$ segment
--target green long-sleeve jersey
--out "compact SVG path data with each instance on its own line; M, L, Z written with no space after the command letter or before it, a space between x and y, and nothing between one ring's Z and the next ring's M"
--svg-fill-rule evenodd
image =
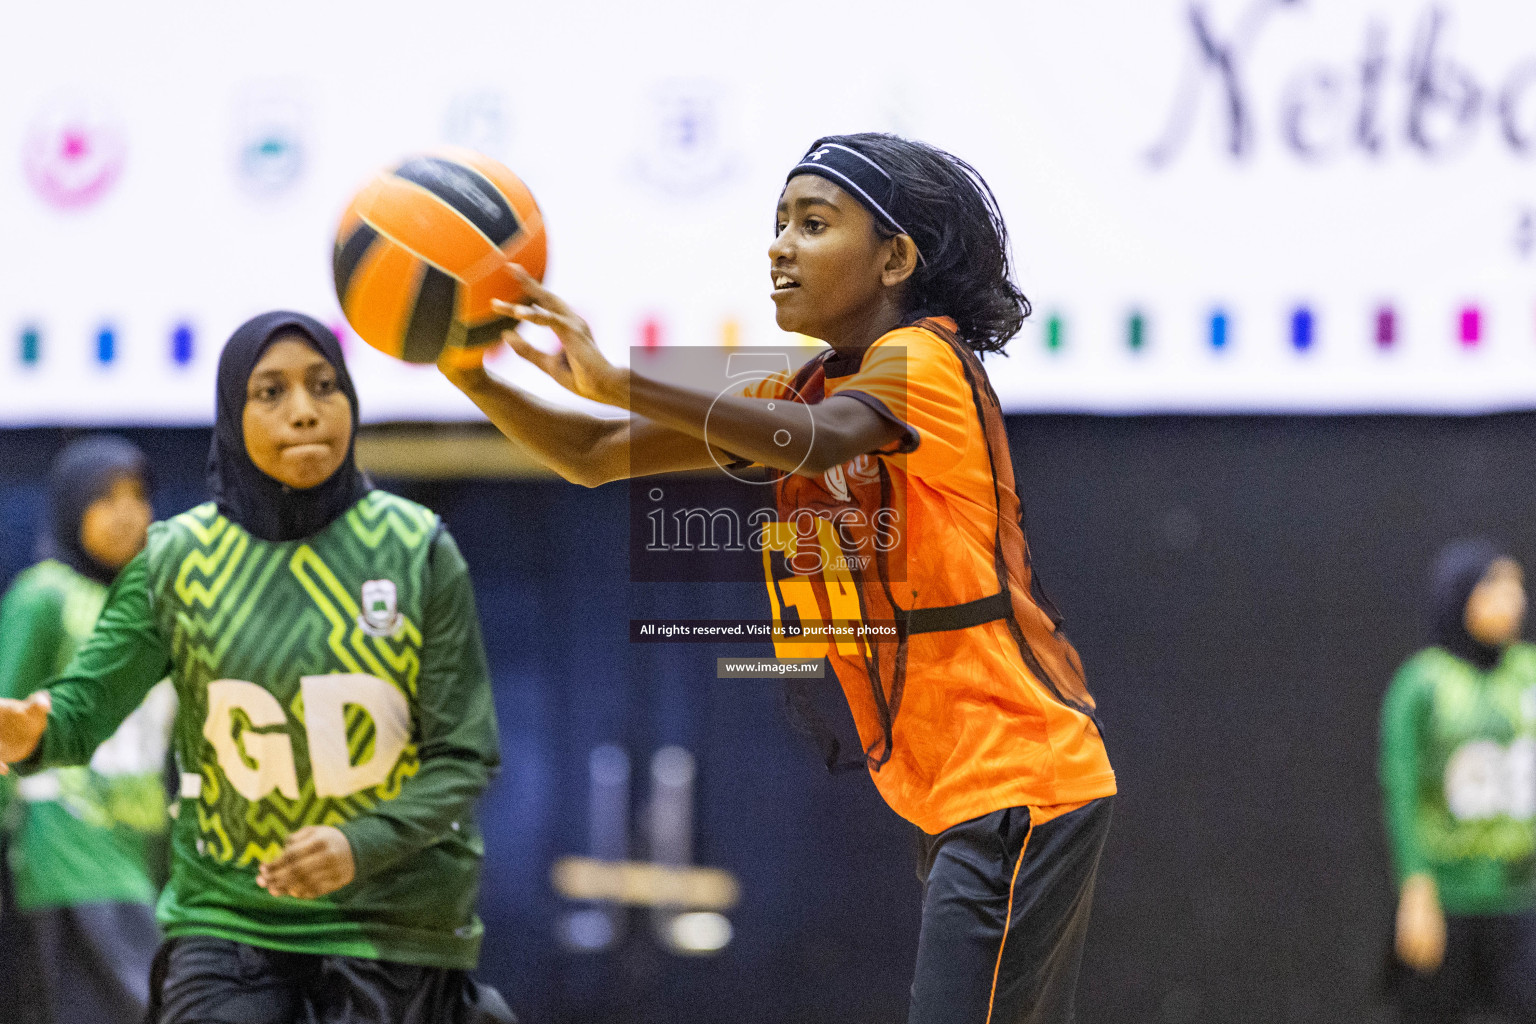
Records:
M1386 798L1386 814L1399 881L1418 872L1434 877L1443 910L1453 914L1499 914L1525 911L1536 905L1536 647L1522 643L1512 645L1488 672L1437 647L1422 651L1403 665L1391 684L1382 710L1380 771Z
M160 682L96 752L89 765L56 769L2 785L12 799L5 816L9 836L8 857L17 908L31 910L105 902L154 903L163 869L163 839L168 822L162 773L175 701L169 682ZM64 668L83 641L90 635L104 604L107 588L57 561L45 560L21 573L0 602L0 697L20 698L40 689Z
M466 565L434 513L394 495L375 490L317 535L301 541L266 543L204 505L151 528L146 550L126 567L112 587L95 630L50 690L52 707L40 748L22 769L81 763L167 672L180 698L173 740L182 774L180 812L172 832L172 868L156 911L167 935L200 934L301 953L336 954L450 968L474 967L483 929L474 912L483 849L473 807L498 765L498 742L488 671ZM352 846L357 878L333 894L312 901L272 896L254 883L258 865L278 854L288 834L304 826L338 826Z

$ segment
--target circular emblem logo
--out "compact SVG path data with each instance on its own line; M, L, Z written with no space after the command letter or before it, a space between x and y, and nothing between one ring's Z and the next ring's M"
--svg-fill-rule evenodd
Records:
M750 385L777 375L787 379L791 368L788 355L782 352L765 351L757 353L733 353L728 356L725 375L731 382L716 395L706 412L703 438L717 467L729 476L741 482L762 486L771 486L776 482L772 474L766 479L757 479L734 470L719 459L715 452L716 443L711 439L711 417L719 399L740 394ZM767 402L765 407L771 412L780 401L792 401L797 397L811 412L808 422L809 438L801 466L810 453L809 444L815 433L815 410L786 380L784 386L789 394L780 399ZM789 446L793 438L789 430L780 429L773 435L772 440L779 447Z
M727 98L723 87L715 81L678 79L661 82L650 92L649 104L637 118L643 135L633 163L640 179L654 189L676 198L695 199L719 187L737 175L740 159L728 136Z
M237 99L235 130L239 179L246 192L256 196L273 196L286 191L300 180L304 169L306 153L305 138L306 106L301 96L283 87L275 86L254 86L246 89Z
M125 135L117 121L99 104L74 97L59 97L42 108L27 130L23 145L23 166L28 181L40 198L59 209L78 209L92 204L109 191L120 175L126 154Z
M247 141L240 153L240 168L243 181L252 192L271 193L284 189L298 178L302 167L302 149L298 138L274 131L261 137Z

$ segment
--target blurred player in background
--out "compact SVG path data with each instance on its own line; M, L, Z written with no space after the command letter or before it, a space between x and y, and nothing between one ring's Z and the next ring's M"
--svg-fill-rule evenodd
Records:
M1001 350L1022 325L1029 305L1011 278L1006 230L992 194L975 169L941 150L894 136L865 134L820 138L791 171L779 199L770 262L778 325L830 344L801 368L722 397L610 365L570 306L523 273L529 304L501 307L506 314L555 330L563 349L547 354L511 333L516 351L577 395L631 411L627 421L559 409L487 374L470 352L443 360L444 372L505 432L566 478L584 483L711 466L760 464L773 470L780 529L764 554L775 613L793 592L802 622L894 624L893 637L830 645L829 656L859 727L861 758L886 801L927 835L922 929L910 1013L911 1024L1065 1024L1073 1020L1076 984L1096 873L1116 785L1078 658L1032 571L1002 416L978 355ZM827 741L823 754L835 765L838 749Z
M163 878L167 821L164 771L176 696L168 681L160 681L96 751L88 766L53 769L4 786L12 799L6 813L7 856L15 914L0 924L8 1021L41 1024L138 1024L147 1004L149 966L159 939L152 908ZM0 697L20 698L37 690L63 670L95 625L114 577L143 547L152 516L145 457L134 445L114 436L92 436L71 443L56 459L49 480L48 522L40 546L43 560L20 574L0 605Z
M161 1024L454 1024L511 1019L497 995L467 977L478 958L482 927L474 912L483 848L473 809L500 760L489 676L466 565L435 513L372 487L353 461L358 401L335 336L311 317L276 311L256 317L235 331L220 357L209 481L216 500L149 528L147 548L117 576L95 630L50 687L22 701L0 701L0 762L22 761L21 771L84 763L158 679L169 673L181 702L175 732L182 809L173 829L171 874L157 910L167 938L154 962L149 1020Z
M1459 1021L1468 1012L1487 1010L1508 1013L1517 1021L1536 1021L1536 647L1519 641L1526 605L1521 566L1486 540L1461 540L1448 545L1439 556L1432 579L1436 645L1411 657L1393 679L1382 712L1381 769L1389 828L1400 891L1389 989L1402 1008L1404 1024Z

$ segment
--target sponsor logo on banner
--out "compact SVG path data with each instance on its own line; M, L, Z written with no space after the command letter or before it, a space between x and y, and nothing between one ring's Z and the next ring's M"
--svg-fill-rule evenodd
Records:
M306 160L305 129L306 105L298 92L279 86L259 86L248 89L237 98L235 111L236 161L238 180L247 192L260 196L272 196L288 191L302 176Z
M696 198L715 190L739 174L741 159L727 138L726 99L722 85L710 80L677 79L660 82L642 99L640 147L634 159L637 178L659 192L676 197Z
M59 96L48 102L38 111L27 130L23 144L23 165L28 182L39 197L56 208L70 210L89 206L106 194L119 178L126 156L126 135L118 120L98 101L72 96Z

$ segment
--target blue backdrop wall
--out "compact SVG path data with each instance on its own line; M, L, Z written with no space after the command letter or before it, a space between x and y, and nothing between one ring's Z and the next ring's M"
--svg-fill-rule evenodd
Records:
M1535 415L1477 418L1146 418L1028 417L1009 420L1037 565L1088 665L1122 787L1090 932L1080 999L1084 1023L1391 1021L1375 994L1393 908L1374 766L1378 704L1392 671L1423 642L1426 566L1444 539L1473 530L1499 536L1526 565L1536 565ZM921 899L909 828L884 807L866 776L829 776L783 716L777 683L714 680L714 656L752 650L628 643L630 617L763 617L761 584L630 584L627 567L629 494L621 484L590 490L554 482L460 483L396 488L442 513L472 568L493 667L506 766L484 803L488 853L481 905L488 935L482 970L532 1022L902 1021ZM683 958L661 951L638 915L626 941L602 955L573 954L556 941L556 921L571 908L553 892L548 870L556 857L588 848L588 753L608 741L625 746L636 765L636 811L644 798L643 767L662 744L689 747L700 764L694 859L734 871L744 886L732 943L715 958ZM47 463L66 435L30 429L0 433L0 582L28 563ZM128 431L151 455L160 479L157 510L166 515L203 500L204 431Z

